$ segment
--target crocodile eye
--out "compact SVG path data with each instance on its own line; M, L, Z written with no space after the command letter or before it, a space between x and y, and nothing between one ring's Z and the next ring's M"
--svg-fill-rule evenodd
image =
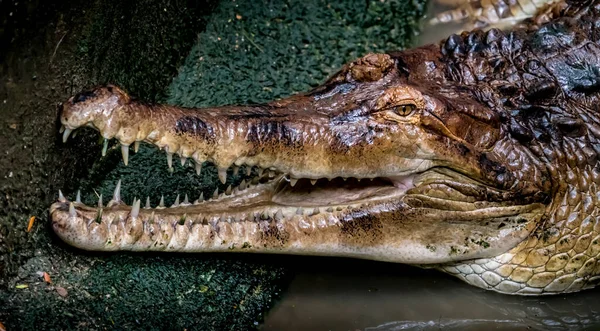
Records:
M416 109L417 108L416 105L412 104L404 104L406 105L401 105L397 106L394 108L394 112L399 115L405 117L411 115Z

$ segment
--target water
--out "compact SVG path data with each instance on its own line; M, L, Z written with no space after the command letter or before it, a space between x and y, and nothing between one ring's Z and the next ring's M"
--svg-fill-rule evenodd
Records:
M592 290L568 295L539 297L508 296L472 287L444 273L401 265L344 259L294 257L298 266L298 273L281 299L266 317L262 330L456 330L587 330L600 329L600 290Z

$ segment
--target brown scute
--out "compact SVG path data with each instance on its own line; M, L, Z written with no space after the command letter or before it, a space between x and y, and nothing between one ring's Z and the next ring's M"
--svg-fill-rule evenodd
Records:
M380 80L384 76L393 69L394 61L388 54L368 54L350 65L350 72L353 79L358 82L372 82Z

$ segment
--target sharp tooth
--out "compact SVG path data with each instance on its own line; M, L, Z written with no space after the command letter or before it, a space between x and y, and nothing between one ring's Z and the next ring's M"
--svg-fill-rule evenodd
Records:
M78 132L79 131L73 131L72 136L74 138L77 136Z
M202 202L205 200L204 197L204 196L203 192L202 192L199 198L199 201Z
M171 153L167 153L167 158L168 168L171 169L172 167L172 158L173 154Z
M128 165L129 151L129 146L127 145L121 145L121 150L124 164L127 166Z
M261 177L265 169L258 167L257 171L258 175L258 177Z
M246 185L247 185L245 180L242 180L242 181L239 186L239 189L242 190L246 189Z
M197 175L199 176L201 173L202 167L202 163L196 163L195 166L195 170Z
M65 131L63 133L63 137L62 139L64 144L68 140L70 133L71 135L72 130L68 128L65 128Z
M81 203L81 195L80 190L78 190L76 196L76 201L74 202L78 203Z
M293 187L295 186L298 181L298 179L294 178L290 178L289 181L290 181L290 185Z
M317 180L318 179L310 179L311 184L314 185L316 184Z
M58 201L61 202L65 202L67 201L62 192L60 191L62 190L59 190L59 194Z
M139 214L141 200L136 200L134 197L134 202L132 205L132 209L130 213L131 218L137 218Z
M64 124L63 126L62 124L59 130L59 133L62 134L64 132L65 128Z
M113 199L112 200L116 202L120 202L121 201L120 192L121 180L119 180L117 184L113 195Z
M146 209L150 209L151 208L149 196L148 196L146 200L146 203L144 208Z
M180 198L179 194L178 194L174 203L171 207L171 208L178 207L179 205L179 196Z
M102 194L100 194L98 202L98 208L102 208L103 207L102 198Z
M158 208L159 206L159 208L163 208L165 207L164 202L164 196L161 195L161 199L160 200Z
M346 177L342 177L344 181L347 181L348 178Z
M246 172L246 176L250 176L252 168L252 166L248 165L246 165L245 168Z
M73 202L72 201L69 205L69 216L71 217L75 217L76 215L76 213Z
M232 192L232 187L233 186L229 185L226 190L225 193L226 195L230 195Z
M220 181L224 184L226 183L227 179L227 169L225 168L219 168L218 170L218 174Z
M298 215L303 215L304 213L304 211L302 207L298 207L300 208L297 208L296 213Z
M316 215L320 213L320 211L318 207L313 210L312 215Z
M263 211L263 212L260 217L263 220L268 220L269 218L268 212L267 211Z
M102 220L102 216L103 210L102 208L99 208L95 220L98 224L100 224Z
M212 197L213 199L217 199L219 195L218 190L218 188L216 188L214 192Z
M331 207L329 207L325 210L330 213L334 211L335 210Z
M284 217L283 213L281 209L279 209L274 216L274 218L276 221L280 221L284 219Z
M107 151L108 147L108 139L104 138L103 142L102 155L103 157L106 156Z
M239 172L239 168L238 166L234 166L233 169L233 175L236 176L237 176Z
M276 172L272 170L270 170L268 175L271 179L272 178L276 176Z
M181 156L180 160L182 168L183 166L184 168L185 162L186 164L187 159L186 157Z
M139 151L140 141L135 141L134 144L134 152L137 153Z
M186 193L184 199L184 200L182 204L188 205L190 204L188 199L188 195Z

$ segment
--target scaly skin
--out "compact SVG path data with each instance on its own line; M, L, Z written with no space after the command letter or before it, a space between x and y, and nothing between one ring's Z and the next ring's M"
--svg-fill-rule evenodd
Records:
M107 206L91 207L61 197L50 209L54 231L67 243L86 250L142 250L190 252L231 251L343 256L413 264L445 270L476 286L508 294L535 295L572 292L595 286L600 280L600 224L598 220L600 172L597 156L600 125L597 108L600 89L600 48L594 26L600 19L598 1L577 4L559 4L511 32L495 30L454 35L441 44L385 54L371 54L347 65L323 85L310 92L263 105L192 109L146 105L135 101L117 87L109 86L78 94L65 103L60 116L66 141L71 131L85 125L97 129L105 139L119 139L127 164L129 146L144 141L166 151L170 166L173 153L200 165L207 160L215 164L224 183L228 168L256 166L271 169L259 184L236 188L206 201L176 203L173 207L141 208L139 199L130 207L122 203L118 189Z

